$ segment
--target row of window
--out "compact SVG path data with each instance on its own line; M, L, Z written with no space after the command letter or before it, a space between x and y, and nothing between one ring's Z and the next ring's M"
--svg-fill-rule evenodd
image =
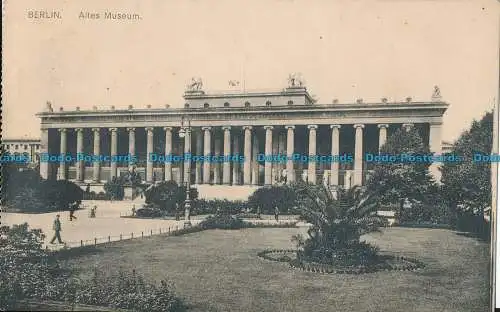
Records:
M14 145L5 144L6 148L6 149L10 149L12 145L13 149L19 149L19 145L18 144ZM25 145L21 147L25 148L23 149L26 150L29 148L29 145ZM34 146L37 151L39 148L39 144L38 144Z
M248 101L244 103L244 107L249 107L252 105ZM230 107L230 103L229 102L225 102L224 105L224 107ZM210 106L210 104L208 103L204 103L204 108L209 108ZM266 101L266 106L270 106L272 105L271 101ZM293 101L291 100L290 100L286 103L289 105L293 105ZM186 103L185 106L185 108L189 108L190 107L189 103Z

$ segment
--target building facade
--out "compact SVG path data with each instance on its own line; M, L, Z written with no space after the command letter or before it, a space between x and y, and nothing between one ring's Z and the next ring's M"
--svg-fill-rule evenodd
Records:
M34 164L39 163L39 156L41 143L39 139L29 138L3 138L1 146L3 155L10 155L15 157L24 156L24 158L29 160L29 163Z
M147 182L173 180L195 184L250 185L269 185L301 179L309 182L348 187L365 183L373 163L363 160L366 153L376 154L392 132L399 128L416 127L433 154L442 154L441 132L444 114L449 104L442 101L437 87L429 102L414 102L409 98L402 102L390 102L385 98L377 103L365 103L360 98L354 103L341 104L336 101L330 104L317 104L302 84L292 80L287 88L276 91L206 93L202 89L201 81L195 81L184 93L184 108L153 108L149 107L137 109L131 106L127 109L101 108L85 111L78 108L74 111L56 110L48 102L45 111L38 114L41 119L41 152L52 157L49 161L41 160L40 169L42 177L48 179L69 179L81 183L99 184L134 170ZM192 154L191 161L173 157ZM432 164L431 170L439 179L439 170ZM55 155L69 155L64 159L56 159ZM213 161L199 161L199 155ZM109 156L97 159L96 155ZM228 161L220 161L224 155Z

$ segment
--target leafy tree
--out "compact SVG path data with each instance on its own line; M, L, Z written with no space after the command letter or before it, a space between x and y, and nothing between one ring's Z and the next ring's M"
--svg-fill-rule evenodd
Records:
M83 198L83 190L79 186L74 183L70 181L64 180L47 180L41 182L40 187L41 192L42 196L42 201L47 205L52 206L54 210L67 210L71 207L73 207L81 202Z
M373 173L368 181L366 186L369 191L380 195L379 200L384 203L399 203L399 215L403 212L404 199L408 199L412 202L426 202L429 198L437 193L437 185L429 171L430 162L424 161L398 161L394 162L379 162L375 164ZM417 157L427 157L431 155L428 146L424 145L423 141L415 127L407 131L403 129L399 129L392 135L388 139L381 149L380 156L395 156L405 154L411 155Z
M146 199L146 203L155 205L160 209L164 211L171 212L175 212L177 206L181 207L184 202L186 198L186 186L180 186L174 181L165 181L155 185L151 185L145 192ZM190 193L190 199L193 200L197 199L198 195L198 191L194 188L191 188Z
M41 183L42 179L37 171L29 168L21 168L17 163L7 162L2 164L2 199L4 203L8 204L24 193L26 189L32 189L37 187Z
M309 237L305 240L301 235L293 237L303 249L303 256L321 262L331 263L339 255L343 254L351 259L341 257L336 260L362 260L356 258L367 253L374 257L375 251L368 245L360 242L361 236L370 232L379 231L379 227L387 225L387 220L377 215L378 205L376 198L377 193L362 193L360 187L355 186L348 190L339 189L335 195L328 188L323 185L314 186L299 182L294 188L298 197L298 209L301 219L312 224L308 232ZM344 252L350 250L357 250L361 253L348 253Z
M452 153L458 156L462 156L465 160L461 162L446 162L442 168L442 192L451 206L456 209L458 214L466 213L470 215L483 217L485 208L491 205L491 167L489 161L474 162L474 154L490 155L492 151L493 125L493 112L488 112L479 120L474 120L469 130L463 132L454 144Z
M277 205L281 213L286 213L294 207L296 203L296 194L294 190L287 185L282 186L275 186L260 188L255 191L248 199L248 205L253 208L254 211L258 211L263 213L272 214L274 213L274 209Z

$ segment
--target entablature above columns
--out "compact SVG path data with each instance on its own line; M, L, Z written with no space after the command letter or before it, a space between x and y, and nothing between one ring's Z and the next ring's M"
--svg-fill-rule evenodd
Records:
M428 123L435 125L442 124L442 116L433 116L411 117L406 116L404 117L395 117L373 118L368 117L348 118L331 118L301 119L289 118L265 120L242 120L235 119L230 121L224 120L211 120L207 121L199 120L191 120L191 127L204 127L208 125L215 127L245 127L243 126L263 127L268 125L279 126L287 126L291 125L300 126L307 126L312 124L319 125L343 125L362 124L366 125L373 124L398 124L411 123L415 124ZM74 122L52 121L53 122L41 124L41 129L52 129L64 128L73 130L75 128L125 128L129 131L133 131L140 128L155 127L163 128L167 127L176 128L180 128L180 122L150 122L140 121L132 123L136 128L129 128L130 122L123 123L111 122L107 123L99 122Z
M292 124L297 125L319 124L388 123L418 123L427 122L433 118L441 119L449 104L413 104L404 106L396 105L370 105L356 108L339 105L312 107L306 109L232 110L196 111L186 110L153 110L126 112L128 113L108 112L104 111L99 113L91 112L49 113L37 114L41 119L42 128L79 127L126 127L130 125L137 127L162 127L167 126L180 127L182 116L189 115L192 127L233 125L237 126L258 126L267 124L280 125Z

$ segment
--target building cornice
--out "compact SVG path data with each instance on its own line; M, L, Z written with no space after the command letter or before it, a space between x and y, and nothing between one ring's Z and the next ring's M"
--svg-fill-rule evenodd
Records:
M229 114L237 112L242 114L249 113L263 113L267 114L278 113L313 112L349 112L401 110L435 110L440 111L444 114L450 104L443 102L411 102L413 103L400 102L396 103L359 103L337 104L318 104L290 106L285 105L283 106L261 107L263 106L251 107L217 108L153 108L113 110L88 110L48 112L40 112L35 115L41 118L52 118L76 116L127 116L158 115L176 115L221 114Z

